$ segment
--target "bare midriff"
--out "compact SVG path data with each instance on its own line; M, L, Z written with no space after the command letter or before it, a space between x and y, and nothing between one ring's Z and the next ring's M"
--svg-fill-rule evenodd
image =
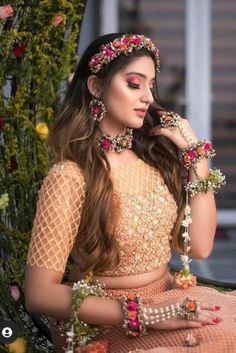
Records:
M118 289L121 288L134 288L144 286L152 282L157 280L163 276L168 270L168 266L169 265L165 264L151 272L134 275L126 276L117 276L113 277L101 276L95 276L94 274L93 280L94 282L98 281L104 284L106 288ZM82 275L78 274L78 270L77 266L73 266L71 270L69 277L69 282L76 282L82 279ZM169 275L170 286L171 288L171 283L172 279Z

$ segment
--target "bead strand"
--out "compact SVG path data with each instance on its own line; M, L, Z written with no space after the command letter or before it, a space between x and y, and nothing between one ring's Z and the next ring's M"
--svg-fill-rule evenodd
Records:
M177 126L178 126L180 133L185 140L189 145L191 145L197 142L196 141L196 140L191 133L186 130L186 129L180 121L179 119L176 125Z
M154 324L168 320L177 315L180 313L180 305L178 302L177 304L173 304L170 306L162 307L159 309L148 308L144 307L143 310L144 325L146 326L149 325L154 325Z

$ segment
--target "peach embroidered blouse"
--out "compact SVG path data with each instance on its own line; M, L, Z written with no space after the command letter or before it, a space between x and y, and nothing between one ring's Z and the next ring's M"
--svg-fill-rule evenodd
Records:
M118 222L114 230L114 235L118 241L120 246L121 261L115 269L98 274L104 276L124 276L152 271L170 260L170 247L171 233L177 214L177 207L173 198L158 171L139 159L113 170L111 175L114 186L114 192L120 203L120 213ZM69 253L73 256L76 262L83 267L83 262L87 260L81 258L80 249L77 249L75 239L79 236L78 231L85 192L85 184L82 172L75 162L69 161L64 161L56 164L51 168L43 183L39 196L27 261L27 265L48 268L64 273Z

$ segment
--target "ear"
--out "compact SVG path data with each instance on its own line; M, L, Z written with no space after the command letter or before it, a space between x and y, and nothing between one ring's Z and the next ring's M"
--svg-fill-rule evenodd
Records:
M87 87L92 96L96 98L100 98L101 96L101 86L99 78L95 75L90 75L88 78L87 83Z

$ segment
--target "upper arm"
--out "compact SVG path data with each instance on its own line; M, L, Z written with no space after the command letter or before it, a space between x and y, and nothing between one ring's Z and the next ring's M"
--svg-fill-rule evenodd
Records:
M84 198L84 181L81 173L78 167L70 165L61 166L53 168L45 179L39 194L39 199L37 205L36 215L34 220L31 239L27 259L27 265L34 267L43 268L49 270L56 271L62 274L64 273L68 257L74 244L80 222L81 210Z

